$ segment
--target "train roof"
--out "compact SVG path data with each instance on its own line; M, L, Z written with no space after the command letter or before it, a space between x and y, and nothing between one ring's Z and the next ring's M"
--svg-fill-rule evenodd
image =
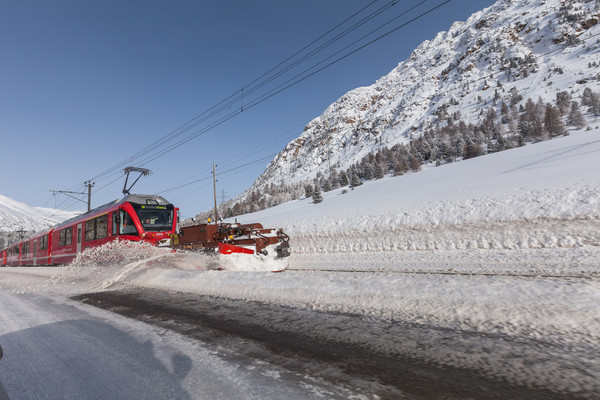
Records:
M153 195L128 194L120 201L124 202L127 201L140 204L148 204L167 205L171 205L168 201L161 196Z

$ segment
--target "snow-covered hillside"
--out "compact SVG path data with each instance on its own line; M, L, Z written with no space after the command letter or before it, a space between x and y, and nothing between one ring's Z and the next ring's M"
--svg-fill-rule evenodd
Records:
M2 195L0 195L0 232L13 232L18 230L31 231L37 231L42 230L59 223L65 220L73 217L80 213L37 207L31 207L26 204Z
M578 132L569 136L447 165L427 168L420 172L368 182L352 190L341 188L324 194L323 203L313 204L313 198L305 198L252 214L237 217L242 222L259 221L266 226L282 226L292 237L293 252L304 266L327 265L330 269L332 263L347 266L373 267L382 259L382 266L400 264L406 267L407 260L420 266L450 266L470 251L478 257L489 253L497 264L524 263L535 264L530 257L539 256L538 268L577 268L582 265L597 266L597 259L589 258L588 250L593 249L596 256L600 243L600 130ZM465 263L479 266L473 259ZM582 249L581 258L573 259ZM447 254L451 259L447 260L440 254Z
M600 88L599 59L600 10L598 1L570 0L532 0L520 1L500 0L495 5L473 15L465 22L455 22L447 32L440 32L435 38L420 45L410 57L371 86L353 89L327 108L324 113L307 124L301 136L291 142L270 164L254 185L253 190L278 182L290 183L313 179L319 171L325 175L330 167L345 169L369 153L420 136L428 129L445 125L449 115L468 123L477 123L490 107L499 110L501 99L516 106L523 105L528 97L535 101L541 98L544 104L554 102L558 92L567 91L577 100L586 87L595 92Z
M0 249L4 249L12 243L29 234L38 231L46 229L79 214L78 212L67 211L38 207L31 207L26 204L2 195L0 195Z

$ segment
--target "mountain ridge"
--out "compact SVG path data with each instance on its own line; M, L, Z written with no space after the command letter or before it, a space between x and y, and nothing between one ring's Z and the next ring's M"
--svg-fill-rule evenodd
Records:
M569 75L569 87L587 77L578 77L581 68L567 68L557 59L550 60L545 54L551 51L565 53L570 40L574 45L582 34L597 24L600 14L597 10L580 22L575 29L567 16L562 24L557 21L562 8L569 7L568 2L535 0L519 2L501 0L494 5L473 15L465 22L455 22L447 32L440 32L432 40L424 42L415 49L410 57L372 85L351 90L331 105L319 116L308 123L303 133L278 154L255 183L254 187L276 181L276 175L285 176L285 182L309 179L318 171L324 172L330 163L344 169L377 146L406 143L411 136L420 134L439 121L434 112L449 102L451 96L458 103L448 108L448 112L473 109L478 95L486 95L489 100L494 92L492 79L504 84L512 81L524 98L541 96L536 87L545 71L551 76L556 71L562 70L561 75ZM571 10L583 5L592 8L592 2L574 1L570 6ZM328 152L332 153L329 161Z

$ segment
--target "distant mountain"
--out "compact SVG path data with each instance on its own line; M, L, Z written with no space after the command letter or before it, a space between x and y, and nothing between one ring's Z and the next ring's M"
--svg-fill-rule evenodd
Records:
M531 0L519 1L501 0L494 5L473 15L465 22L455 22L448 32L440 32L433 40L422 43L410 57L371 86L358 88L347 93L326 109L324 113L307 124L301 136L291 142L275 158L255 183L255 187L279 181L292 182L314 178L319 171L323 173L331 166L346 168L380 146L392 146L397 143L404 143L436 124L447 123L438 114L451 115L458 111L468 122L476 122L485 102L491 105L497 91L501 97L509 97L511 88L515 88L524 99L541 97L546 101L554 101L557 91L569 90L575 96L583 91L587 83L594 85L593 91L599 88L599 67L589 63L599 62L598 51L600 9L598 1L582 0Z
M268 194L259 208L280 203L273 197L287 198L272 189L286 185L284 192L296 191L290 196L296 198L303 185L317 183L322 186L334 182L339 186L338 174L380 151L404 144L409 166L385 168L397 161L383 161L383 172L418 170L421 163L433 162L442 163L484 154L555 136L568 121L579 130L588 125L590 118L597 124L600 84L600 0L500 0L494 5L474 14L465 22L455 22L447 32L441 32L432 40L423 42L410 57L372 85L351 90L306 125L303 133L276 156L249 190L224 206L235 213L252 211L262 194ZM551 103L560 109L558 127L550 129L545 119L545 106ZM450 143L458 133L446 133L446 143L435 142L444 128L460 125L463 131L470 130L469 136L462 132L462 139ZM587 120L572 109L572 103L585 104L584 96L595 95L593 112L586 107L581 109L588 114ZM432 149L416 149L413 142L420 138ZM509 135L512 142L506 147L504 141ZM429 152L445 153L434 157ZM462 147L458 152L447 148Z
M0 232L5 233L19 231L37 231L42 230L57 224L78 214L77 212L56 210L52 209L36 207L31 207L24 203L17 201L5 196L0 195Z

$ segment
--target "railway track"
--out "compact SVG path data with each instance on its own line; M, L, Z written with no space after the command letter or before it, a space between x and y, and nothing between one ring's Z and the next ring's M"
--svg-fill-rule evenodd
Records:
M418 270L411 270L379 269L333 269L311 268L288 268L286 272L318 272L343 273L387 274L412 275L437 275L460 276L470 276L477 277L481 276L488 277L504 277L531 278L584 279L596 279L600 278L600 272L590 272L578 274L568 274L532 273L494 272L476 272L460 271Z

